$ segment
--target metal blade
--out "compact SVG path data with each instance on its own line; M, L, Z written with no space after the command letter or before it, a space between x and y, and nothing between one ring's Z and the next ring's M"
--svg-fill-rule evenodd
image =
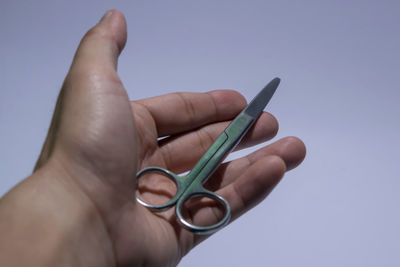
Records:
M255 119L259 116L266 106L272 97L276 90L280 82L280 78L275 78L265 86L250 103L243 111L243 112L252 117Z

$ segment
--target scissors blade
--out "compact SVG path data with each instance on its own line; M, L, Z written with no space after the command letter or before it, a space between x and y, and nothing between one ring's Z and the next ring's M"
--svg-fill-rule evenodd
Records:
M227 154L231 152L241 140L254 123L270 100L278 86L280 81L280 78L275 78L263 88L251 102L228 126L224 131L214 142L205 153L189 174L188 176L192 176L197 177L201 184L194 183L193 186L195 187L199 186L207 180L223 160ZM196 187L193 191L199 190Z
M258 118L258 117L264 109L272 97L276 90L280 82L280 78L275 78L265 86L242 112L250 116L254 119Z

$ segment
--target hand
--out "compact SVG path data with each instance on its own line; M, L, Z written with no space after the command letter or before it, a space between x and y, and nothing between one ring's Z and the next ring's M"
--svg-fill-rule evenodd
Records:
M55 258L66 263L78 262L84 265L92 263L98 266L174 265L197 244L207 237L195 235L181 228L174 217L173 209L160 213L153 213L136 202L135 195L136 182L135 175L138 170L151 165L164 167L177 173L189 170L227 125L246 105L244 98L237 92L228 90L219 90L206 93L178 93L130 102L116 71L118 57L126 42L126 25L123 15L115 10L108 12L98 24L88 32L82 40L60 94L51 126L44 146L33 175L5 196L0 203L0 222L2 211L7 210L7 202L20 203L22 199L31 206L28 220L52 222L48 228L55 228L64 241L63 248L74 247L72 255ZM232 221L264 199L282 177L284 172L297 166L304 158L305 148L302 142L294 137L288 137L263 148L247 156L222 165L206 185L228 200L232 209ZM260 143L273 137L278 129L278 123L272 115L264 112L239 146L241 148ZM194 222L212 223L216 220L213 209L199 209L193 217ZM43 234L40 230L28 232L31 239ZM23 216L23 211L15 221L17 226ZM34 249L40 249L41 244L38 240ZM37 194L31 193L40 189L40 200ZM13 205L22 209L28 207L23 205ZM15 235L21 234L15 225ZM168 136L160 141L157 138Z

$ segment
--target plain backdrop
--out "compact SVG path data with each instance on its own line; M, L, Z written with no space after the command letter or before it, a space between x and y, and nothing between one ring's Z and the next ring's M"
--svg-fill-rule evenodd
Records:
M277 117L280 123L280 132L274 140L289 135L299 136L307 144L307 157L300 167L286 174L285 178L262 204L196 248L182 260L180 266L385 266L400 266L400 234L398 161L400 157L399 125L400 17L400 1L326 1L196 0L177 1L161 0L91 1L73 0L24 1L0 0L0 35L0 196L30 174L46 135L58 93L80 39L87 30L95 24L106 10L116 7L125 14L128 25L128 42L120 58L119 73L130 97L136 99L178 91L202 92L214 89L237 89L249 100L273 77L278 76L283 81L267 109ZM253 150L249 149L232 155L238 157Z

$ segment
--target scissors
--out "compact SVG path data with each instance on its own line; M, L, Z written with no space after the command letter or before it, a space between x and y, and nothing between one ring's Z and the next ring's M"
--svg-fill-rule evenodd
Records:
M176 194L168 201L162 204L154 204L148 203L136 196L139 203L153 211L164 211L175 205L175 213L176 217L183 227L196 234L210 234L225 226L229 222L231 215L231 209L228 201L221 196L204 188L203 185L214 172L230 152L234 149L251 127L262 112L272 97L280 82L280 78L275 78L265 86L242 112L233 120L219 137L214 142L188 174L187 176L182 177L166 169L159 167L148 167L143 169L137 173L137 179L150 172L157 172L162 174L173 181L177 188ZM195 197L203 197L211 199L221 204L224 210L224 215L218 222L212 225L202 226L193 224L184 218L182 214L185 202Z

